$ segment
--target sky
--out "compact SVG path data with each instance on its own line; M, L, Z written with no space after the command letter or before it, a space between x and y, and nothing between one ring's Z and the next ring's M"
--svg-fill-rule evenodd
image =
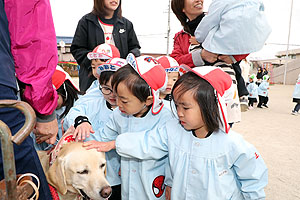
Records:
M122 0L122 6L123 16L130 20L133 24L136 33L140 43L142 53L162 53L167 54L167 50L170 54L173 47L173 38L175 34L182 29L181 25L173 13L170 16L170 20L169 51L167 47L168 10L169 0ZM272 32L266 42L265 46L259 52L251 53L249 56L250 59L268 59L273 58L278 51L287 51L291 5L292 0L264 0L265 8L265 12L269 23L272 28ZM74 36L77 24L81 17L90 12L93 6L93 0L50 0L55 28L57 36ZM294 0L293 3L289 45L289 49L293 49L300 48L300 0ZM207 11L211 0L204 0L204 10Z

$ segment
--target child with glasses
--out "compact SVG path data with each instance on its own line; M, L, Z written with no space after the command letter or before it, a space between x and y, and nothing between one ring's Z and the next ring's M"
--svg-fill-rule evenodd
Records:
M97 73L97 67L105 63L109 60L113 58L120 58L120 54L119 50L113 45L104 43L99 45L93 50L93 51L87 54L88 59L92 61L91 62L92 74L89 74L89 76L93 76L97 79L92 82L91 86L87 89L86 93L87 93L93 89L99 87L99 76Z
M111 114L116 107L116 97L112 90L111 83L113 75L116 71L127 63L125 59L117 58L113 58L106 63L98 66L96 72L99 77L99 87L94 89L89 93L83 96L79 99L80 103L78 103L72 108L67 116L66 115L65 122L66 126L71 127L70 129L74 129L73 135L79 140L84 141L88 141L92 140L99 141L99 135L92 133L96 132L93 130L101 130L104 126L108 120ZM107 167L107 179L112 187L113 191L112 195L110 199L120 199L120 187L121 182L120 178L118 174L120 164L119 161L119 157L114 150L106 153ZM99 92L96 97L95 92Z

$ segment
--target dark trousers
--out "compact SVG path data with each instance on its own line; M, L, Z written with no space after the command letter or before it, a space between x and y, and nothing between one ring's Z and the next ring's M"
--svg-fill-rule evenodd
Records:
M121 200L121 185L115 185L117 186L112 186L112 194L109 198L109 200Z
M259 95L259 102L257 106L257 107L261 107L263 105L267 105L268 101L268 97L266 96L267 97Z
M253 104L258 101L257 100L256 98L252 98L248 97L248 106L252 106L253 108Z
M239 97L246 96L249 94L247 89L246 86L245 82L242 76L242 72L240 67L239 64L241 62L237 62L233 64L232 65L235 72L235 76L237 81L237 85L238 93Z
M22 174L30 172L38 176L41 184L39 191L39 200L52 200L51 194L49 189L48 184L37 154L35 150L33 145L33 141L29 135L20 145L13 144L14 151L16 170L16 174ZM24 115L18 110L13 108L0 108L0 118L10 129L13 135L23 126L25 119ZM16 100L17 98L16 94L14 89L5 86L0 84L0 99L9 99ZM2 150L0 149L1 153L0 154L0 180L4 179L3 165L2 154Z
M300 109L300 103L297 103L294 109L295 112L298 112Z

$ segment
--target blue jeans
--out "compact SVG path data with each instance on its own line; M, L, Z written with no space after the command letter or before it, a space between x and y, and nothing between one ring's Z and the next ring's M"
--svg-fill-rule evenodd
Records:
M39 199L42 200L52 200L52 199L48 184L40 162L37 154L34 148L32 138L29 136L19 145L14 144L14 152L16 168L16 174L22 174L30 172L38 176L40 180L41 185L39 190L40 194ZM0 120L7 124L11 131L13 135L22 127L25 121L25 117L19 110L12 108L0 108ZM9 99L16 100L17 98L15 90L0 84L0 99ZM0 180L4 179L2 151L0 147L1 154L0 152Z

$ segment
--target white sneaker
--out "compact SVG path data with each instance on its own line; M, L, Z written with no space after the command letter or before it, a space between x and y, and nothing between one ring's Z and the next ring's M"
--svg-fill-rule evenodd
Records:
M298 115L298 112L294 111L293 110L291 114L294 115Z

